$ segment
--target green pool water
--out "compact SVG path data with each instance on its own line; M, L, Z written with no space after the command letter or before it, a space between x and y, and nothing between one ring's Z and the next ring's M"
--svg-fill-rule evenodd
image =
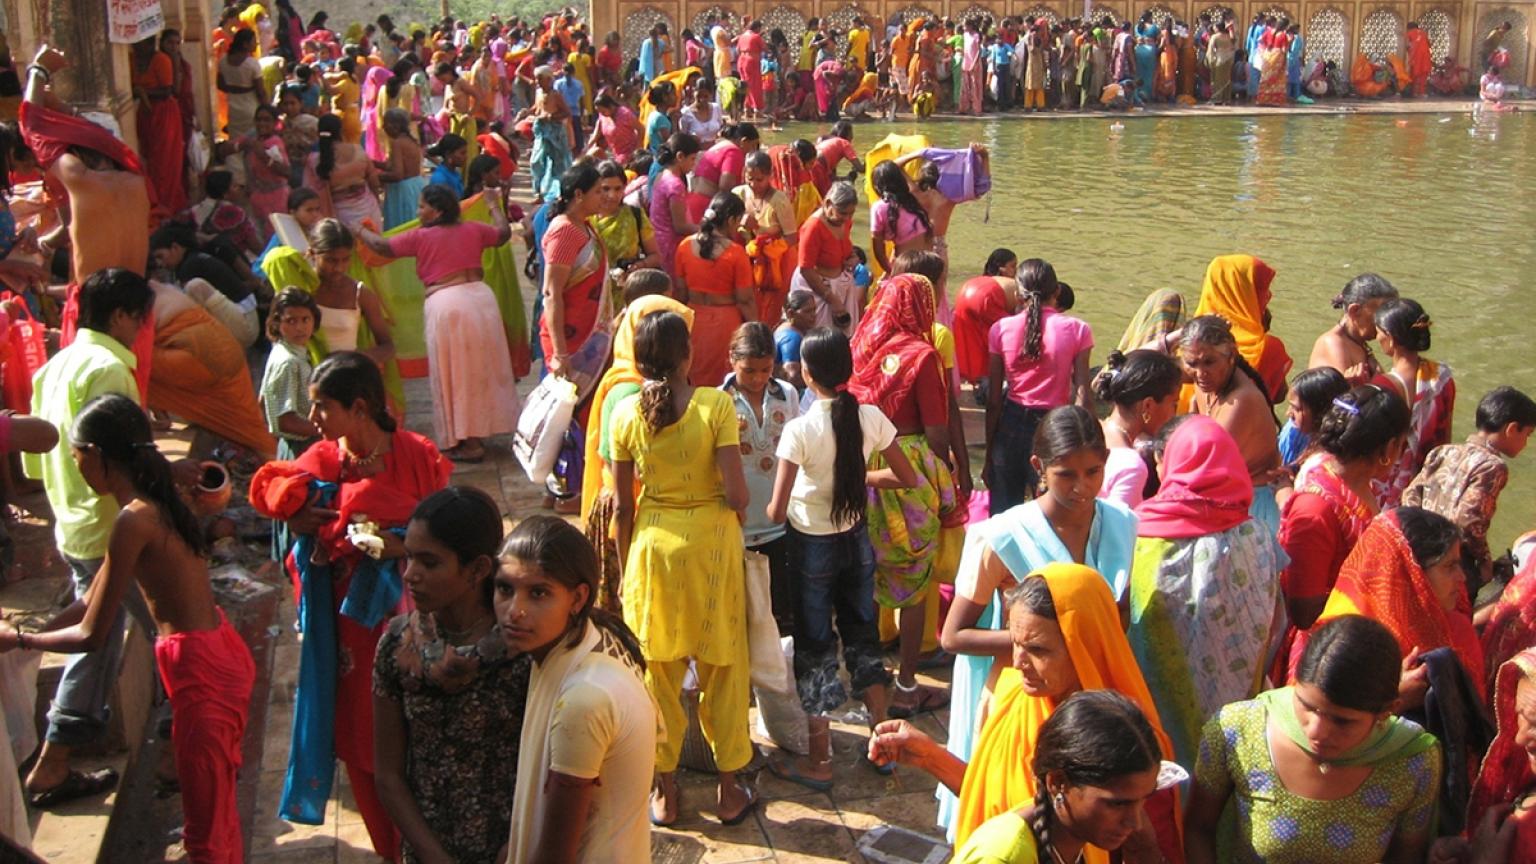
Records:
M1448 113L1404 116L1370 115L1060 119L858 123L854 142L862 153L888 133L926 133L935 146L958 147L977 140L991 147L994 184L990 199L959 207L950 227L952 286L979 272L987 254L998 246L1050 261L1077 293L1076 310L1095 331L1094 363L1101 362L1146 294L1159 287L1179 290L1192 310L1207 262L1217 254L1253 253L1275 268L1273 326L1299 364L1305 363L1315 337L1338 319L1328 302L1349 278L1363 271L1377 271L1426 307L1433 319L1433 347L1426 355L1453 366L1458 393L1453 435L1458 441L1471 431L1476 401L1488 389L1507 382L1536 395L1536 131L1536 118L1529 114L1483 115ZM1535 448L1515 462L1490 539L1496 551L1536 524ZM814 135L820 127L798 125L764 143ZM855 242L868 244L868 217L860 215Z

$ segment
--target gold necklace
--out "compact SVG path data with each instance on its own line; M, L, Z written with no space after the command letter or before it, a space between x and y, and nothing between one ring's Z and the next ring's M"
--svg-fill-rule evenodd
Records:
M1047 847L1050 852L1053 859L1057 864L1067 864L1052 842L1047 842ZM1074 864L1083 860L1083 854L1081 850L1074 860Z
M488 620L492 619L493 615L485 615L470 624L462 630L453 630L445 626L440 620L436 620L437 628L446 639L457 642L469 636Z

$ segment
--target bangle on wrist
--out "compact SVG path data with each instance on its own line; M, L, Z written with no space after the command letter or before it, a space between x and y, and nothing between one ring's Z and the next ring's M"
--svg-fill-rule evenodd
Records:
M24 650L30 650L28 643L28 636L29 634L18 629L17 632L17 647Z
M51 72L45 67L37 63L31 63L27 68L28 74L35 72L39 73L43 76L45 83L51 83Z

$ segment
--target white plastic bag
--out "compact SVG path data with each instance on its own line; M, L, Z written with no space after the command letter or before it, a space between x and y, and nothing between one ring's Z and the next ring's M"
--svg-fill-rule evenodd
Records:
M807 716L800 702L793 676L793 660L794 648L792 635L781 638L782 651L785 659L786 673L786 692L782 694L765 689L753 688L758 710L757 721L757 731L760 736L771 740L782 749L798 755L807 755L809 751Z
M186 152L186 159L191 170L200 177L207 170L211 161L211 154L208 140L199 130L193 130L189 135Z
M787 687L788 675L782 646L772 607L770 566L768 557L748 550L745 554L746 602L749 656L751 667L751 682L754 688L781 694L793 693L793 688Z
M570 380L549 374L530 394L520 415L513 441L513 449L529 480L542 485L555 466L565 433L571 422L578 399L576 387Z

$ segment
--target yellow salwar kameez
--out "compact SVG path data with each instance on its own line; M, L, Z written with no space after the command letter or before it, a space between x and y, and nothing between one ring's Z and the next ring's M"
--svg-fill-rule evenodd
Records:
M743 537L737 514L725 503L723 484L715 462L717 449L739 447L738 422L732 397L720 390L700 388L677 422L653 433L639 411L639 396L631 397L616 407L611 421L613 461L633 463L639 490L632 540L623 571L621 599L625 621L638 637L647 662L646 682L661 711L667 735L658 745L656 771L667 773L677 768L688 721L679 697L690 658L695 662L701 693L698 716L720 771L743 769L753 758L748 722L750 679L745 616Z

